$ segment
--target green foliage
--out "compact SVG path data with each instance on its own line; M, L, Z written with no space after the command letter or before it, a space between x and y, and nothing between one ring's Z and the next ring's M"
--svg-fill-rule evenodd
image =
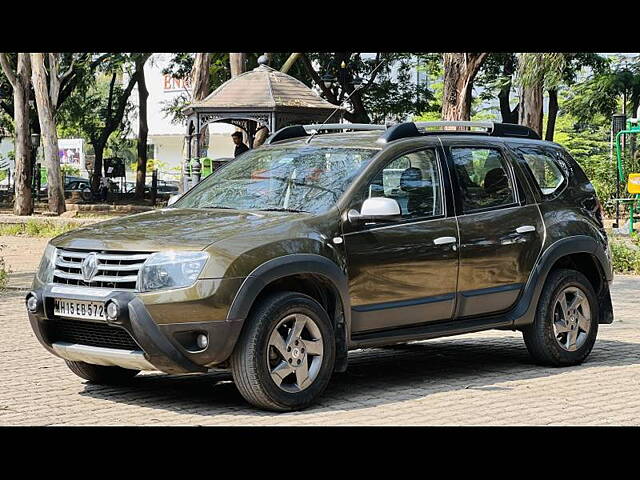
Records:
M0 244L0 290L4 288L6 286L8 279L8 274L9 272L6 266L4 258L1 256L1 252L2 250L5 246Z
M577 85L571 92L563 107L581 122L592 122L596 116L603 116L610 120L612 114L623 111L622 96L626 96L627 101L626 110L632 117L640 104L640 62L632 64L625 63L611 63L587 80Z
M560 144L566 148L572 156L581 166L596 189L597 194L605 209L610 213L614 207L610 200L616 196L616 180L615 165L611 162L610 153L610 135L608 125L605 118L599 117L593 123L585 124L579 123L575 117L567 114L559 116L556 123L555 142Z
M518 54L517 83L524 86L530 86L542 83L546 89L557 87L560 83L567 63L567 58L565 54L561 53L523 53Z
M629 241L613 240L610 243L612 253L614 270L617 273L621 273L640 274L640 248L637 237L633 240Z
M79 227L79 225L74 223L55 223L50 221L30 220L25 223L7 224L0 224L0 235L19 236L42 237L51 238L75 229Z
M434 96L425 83L416 84L411 77L412 70L416 67L416 58L420 60L420 65L432 67L440 55L401 53L379 53L375 58L363 57L361 53L306 53L316 70L317 77L312 76L305 66L303 59L298 60L288 73L312 88L320 88L316 79L327 73L338 77L341 71L340 65L343 60L347 66L348 77L342 85L331 89L329 94L323 92L323 97L337 105L344 101L354 89L350 82L355 75L361 77L367 85L346 104L351 116L350 120L368 122L402 121L409 115L418 115L423 112L439 110ZM212 91L231 77L228 54L224 53L213 53L210 72L210 87ZM184 78L190 73L194 60L193 54L177 53L163 73L173 75L177 78ZM164 104L163 111L177 124L185 119L181 111L191 99L189 94L185 93ZM270 64L274 68L280 68L289 56L289 53L273 53ZM249 53L247 57L247 71L256 68L259 54ZM373 75L372 73L382 60L386 61ZM371 83L367 83L372 76L376 76Z
M61 173L66 176L80 176L80 169L79 167L75 167L71 165L61 165Z

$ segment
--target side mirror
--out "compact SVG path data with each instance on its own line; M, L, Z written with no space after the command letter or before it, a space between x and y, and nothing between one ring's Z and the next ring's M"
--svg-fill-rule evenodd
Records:
M170 196L167 202L167 206L171 206L173 204L178 200L181 198L182 194L175 194Z
M374 198L369 198L364 201L360 213L353 209L350 210L347 215L348 219L351 223L385 221L391 221L401 219L401 212L400 207L396 200L384 197L372 197Z

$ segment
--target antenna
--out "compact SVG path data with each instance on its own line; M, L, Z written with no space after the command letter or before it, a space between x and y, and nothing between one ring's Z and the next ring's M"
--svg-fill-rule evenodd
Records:
M324 125L330 120L337 111L341 109L346 102L358 91L366 86L364 83L363 84L356 86L351 94L349 94L333 112L321 123L313 134L312 133L305 143L309 143L318 132L321 128ZM377 71L380 66L387 61L386 57L385 59L381 60L379 64L371 71L370 76Z

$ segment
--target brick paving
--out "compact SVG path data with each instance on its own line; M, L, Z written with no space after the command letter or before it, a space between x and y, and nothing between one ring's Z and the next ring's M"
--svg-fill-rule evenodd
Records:
M611 325L602 325L593 352L582 366L567 368L547 368L534 365L529 358L520 334L515 332L491 331L389 347L351 352L349 371L336 374L318 404L302 412L279 414L255 410L246 403L235 389L228 375L169 375L146 373L138 375L129 386L109 387L89 385L69 371L62 360L52 356L40 346L30 329L23 305L23 292L19 290L35 267L46 241L32 238L0 237L0 243L8 244L5 257L21 276L12 277L13 289L0 293L0 425L640 425L640 320L637 313L639 307L640 277L618 275L614 283L613 296L616 321Z

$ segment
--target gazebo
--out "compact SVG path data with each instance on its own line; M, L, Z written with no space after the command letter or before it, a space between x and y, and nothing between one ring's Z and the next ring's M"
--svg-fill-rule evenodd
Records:
M264 56L259 59L259 67L231 79L224 83L203 100L191 103L183 110L187 118L186 148L183 175L187 177L189 170L199 179L201 167L199 157L200 136L207 124L216 122L229 123L245 131L248 146L253 149L256 132L265 127L268 133L272 133L284 127L295 124L322 123L331 115L331 123L341 122L344 110L325 100L300 81L267 65L268 61Z

